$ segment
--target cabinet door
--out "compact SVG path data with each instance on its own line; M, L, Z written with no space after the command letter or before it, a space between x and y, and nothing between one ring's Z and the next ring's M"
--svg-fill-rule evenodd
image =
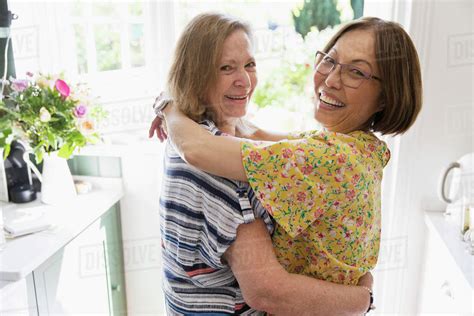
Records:
M425 264L424 262L423 281L421 288L418 315L450 315L454 316L463 315L473 315L473 292L466 280L458 269L456 264L440 239L429 231L427 237Z
M100 221L96 221L62 249L49 259L33 272L39 315L63 315L96 314L106 315L110 314L109 304L107 275L105 265L105 229L101 225Z
M121 230L120 209L117 203L109 212L102 217L101 224L105 229L105 260L108 279L111 315L126 315L127 311L125 287L125 277L124 264L123 247Z
M25 278L16 282L0 281L0 315L5 316L37 316L37 310L36 299L34 289L33 277L31 273Z

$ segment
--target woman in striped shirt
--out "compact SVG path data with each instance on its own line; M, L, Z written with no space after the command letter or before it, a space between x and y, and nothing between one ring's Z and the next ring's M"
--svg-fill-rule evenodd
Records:
M263 311L275 314L299 315L308 314L332 315L359 314L365 312L370 304L370 297L367 287L371 287L371 275L361 279L362 286L345 286L287 272L276 259L270 237L273 227L273 223L247 183L213 176L193 167L180 158L173 145L168 142L166 147L163 189L160 199L160 209L164 270L164 288L167 312L173 315L193 315L259 314ZM223 137L227 135L250 138L251 130L241 119L245 114L249 100L257 83L256 66L252 51L251 34L248 25L236 19L218 14L202 14L193 19L185 29L178 42L168 80L168 89L181 111L213 135Z

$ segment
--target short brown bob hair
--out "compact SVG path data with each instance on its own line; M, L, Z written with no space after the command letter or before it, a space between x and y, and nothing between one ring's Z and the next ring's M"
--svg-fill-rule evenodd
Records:
M375 114L368 123L372 131L384 134L401 134L407 131L413 124L422 107L422 82L420 64L416 49L410 37L398 23L387 21L373 17L364 17L345 24L330 40L324 48L323 52L328 53L342 35L354 30L372 30L375 35L375 52L376 60L380 73L382 90L381 95L381 101L384 106L383 110Z
M224 40L234 32L238 30L243 30L251 40L251 31L249 25L233 17L227 15L216 13L203 13L192 19L186 27L178 41L175 51L172 64L168 76L168 91L171 97L176 103L178 107L185 115L198 122L204 119L212 119L216 124L217 115L208 104L209 100L207 100L209 92L217 83L218 69L220 59L222 55Z

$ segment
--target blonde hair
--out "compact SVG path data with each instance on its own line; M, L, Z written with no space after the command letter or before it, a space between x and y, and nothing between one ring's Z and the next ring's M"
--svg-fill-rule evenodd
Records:
M382 111L377 113L367 122L371 130L383 134L401 134L407 131L413 124L422 107L422 83L420 63L416 49L410 37L398 23L387 21L373 17L365 17L347 23L333 36L323 50L326 54L334 46L339 38L346 33L353 30L372 30L375 35L375 50L376 60L380 73L382 90L381 95L381 101L384 107Z
M213 120L216 124L217 115L208 104L209 100L207 100L209 92L217 83L219 62L222 55L224 41L234 32L238 30L243 30L251 39L251 31L249 25L233 17L227 15L216 13L205 13L197 16L190 21L181 35L176 46L172 64L168 77L168 92L181 111L193 120L198 122L207 119Z

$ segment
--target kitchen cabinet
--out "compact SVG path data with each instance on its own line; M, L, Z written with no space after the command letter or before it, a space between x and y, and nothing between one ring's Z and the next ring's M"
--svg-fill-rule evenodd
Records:
M434 314L447 315L473 315L474 311L474 300L473 283L474 264L473 257L467 247L467 244L462 241L459 226L446 219L441 212L426 212L425 219L427 227L424 268L418 310L418 315L430 315Z
M33 276L39 315L68 315L87 314L120 315L126 314L126 308L124 292L125 285L123 281L123 265L120 260L124 257L118 251L121 245L116 227L118 214L118 208L115 206L110 210L66 246L55 254L33 272Z
M89 196L79 196L72 210L62 210L57 214L53 214L52 218L58 217L57 225L48 230L15 239L7 243L6 248L0 254L0 294L0 315L76 315L81 314L126 315L127 311L124 275L124 266L119 201L122 195L121 183L120 179L95 179L94 189ZM17 257L19 251L24 253Z

